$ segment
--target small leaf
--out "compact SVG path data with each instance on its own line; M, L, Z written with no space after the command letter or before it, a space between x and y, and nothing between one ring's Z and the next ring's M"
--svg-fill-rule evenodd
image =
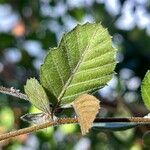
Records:
M63 36L60 43L57 47L50 50L45 59L43 64L40 69L40 77L41 83L48 93L53 93L57 99L62 105L70 103L76 98L80 95L86 93L90 93L106 85L106 84L112 77L116 63L115 59L116 49L112 48L112 44L111 37L106 29L103 28L100 24L96 23L87 23L83 25L78 25L71 31Z
M100 104L99 106L100 101L95 97L91 95L87 94L84 94L80 96L73 102L73 106L78 117L78 119L81 129L81 131L83 135L87 133L88 133L89 129L90 129L95 118L100 108Z
M25 93L26 93L28 97L30 102L36 107L40 110L46 113L51 114L49 105L49 101L47 96L43 88L35 78L30 78L32 79L28 79L26 85L24 87Z
M150 71L147 71L147 72L142 82L141 88L141 92L144 103L148 110L149 109L150 111Z

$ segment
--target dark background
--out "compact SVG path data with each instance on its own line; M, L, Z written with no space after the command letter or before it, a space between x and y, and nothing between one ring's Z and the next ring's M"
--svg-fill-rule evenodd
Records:
M113 37L113 46L118 49L117 59L119 63L117 65L116 70L116 74L112 80L107 84L110 85L102 89L95 95L102 99L101 100L102 109L100 115L105 117L109 116L145 116L148 112L143 104L140 94L140 84L147 70L150 69L150 1L148 0L94 0L19 0L0 0L0 85L7 87L14 87L21 90L23 93L23 86L26 82L27 78L32 77L38 78L40 65L49 48L56 46L63 33L72 29L77 23L94 22L101 22L104 27L108 28L109 32ZM144 145L142 139L143 135L150 129L146 126L121 132L116 132L92 129L90 133L86 136L82 136L77 125L68 125L59 127L51 128L29 135L23 135L10 141L1 142L0 144L4 149L13 150L20 150L25 149L29 150L38 149L63 149L68 150L72 149L77 150L100 150L98 149L107 150L136 150L149 149L149 147ZM0 133L4 133L10 131L26 127L29 125L20 120L20 116L26 113L38 112L28 102L13 97L0 94Z

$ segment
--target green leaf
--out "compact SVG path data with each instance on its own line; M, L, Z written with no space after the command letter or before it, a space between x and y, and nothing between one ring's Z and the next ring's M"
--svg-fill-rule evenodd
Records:
M42 85L48 93L53 93L57 99L57 101L61 101L61 104L66 104L70 103L75 100L75 98L84 93L89 93L103 87L112 77L113 72L116 64L115 57L116 49L112 48L112 44L111 37L106 29L105 29L99 24L95 23L91 24L92 23L87 23L83 25L78 25L71 31L63 36L60 43L59 43L58 47L51 49L50 50L45 59L43 64L40 69L40 78Z
M25 93L26 93L28 97L30 102L36 107L40 110L46 113L47 113L51 114L50 113L49 101L44 89L43 88L35 78L30 78L32 79L28 79L26 85L24 87Z
M142 82L141 88L141 92L144 103L148 110L149 109L150 111L150 71L147 71L147 72Z

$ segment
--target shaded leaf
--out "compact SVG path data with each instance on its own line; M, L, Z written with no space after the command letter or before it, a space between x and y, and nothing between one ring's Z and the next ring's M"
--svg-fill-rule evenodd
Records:
M96 90L104 86L112 77L113 72L116 64L115 57L116 50L112 48L112 44L111 37L107 31L107 30L103 28L100 24L95 23L91 24L87 23L83 25L78 25L70 32L64 35L58 47L51 49L47 55L45 59L43 64L40 69L40 78L42 85L49 93L53 93L58 100L61 101L61 104L66 104L70 103L81 94L88 93Z
M114 137L118 137L116 138L123 142L127 142L131 140L131 139L134 135L135 132L134 128L129 129L124 131L117 131L112 133L116 136Z
M28 79L26 85L24 87L25 93L26 93L28 97L30 102L36 107L42 111L46 113L51 114L49 105L49 101L47 96L43 88L35 78L30 78L32 79Z
M144 103L148 110L149 109L150 111L150 71L147 71L147 72L142 82L141 88L141 92Z
M108 130L119 131L125 130L136 127L137 126L145 124L143 123L139 123L125 122L109 122L111 123L107 122L106 123L104 122L102 123L93 123L94 130L95 129L100 130L104 129Z
M95 122L93 123L93 128L98 130L106 129L106 130L113 130L113 131L122 131L122 130L127 130L127 129L133 128L138 126L149 125L150 123L149 122L138 122L137 124L136 122ZM122 113L121 113L121 111L120 111L120 116L123 116L123 114L122 113L127 114L124 116L128 115L131 116L131 114L129 113L129 111L125 111L123 108L123 107L120 107L120 110L123 109ZM150 114L148 114L142 118L150 118ZM123 133L123 132L122 133Z
M89 129L90 129L95 118L100 108L100 104L99 106L100 101L95 97L91 95L87 94L84 94L80 96L73 102L73 106L78 117L78 119L81 129L81 131L83 135L87 133L88 133Z

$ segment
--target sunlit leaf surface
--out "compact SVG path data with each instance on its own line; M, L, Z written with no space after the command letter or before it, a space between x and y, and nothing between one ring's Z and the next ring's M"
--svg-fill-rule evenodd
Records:
M150 111L150 71L147 71L147 72L142 82L141 88L141 92L144 103L148 110L149 109Z
M72 102L75 98L84 93L88 93L96 90L104 86L112 77L113 72L116 64L115 57L116 49L112 48L112 44L111 37L106 29L104 29L100 24L92 23L94 24L87 23L83 25L78 25L71 31L63 36L58 46L58 47L50 49L50 50L44 61L44 62L40 69L40 79L43 86L49 93L53 93L62 104L66 104Z

